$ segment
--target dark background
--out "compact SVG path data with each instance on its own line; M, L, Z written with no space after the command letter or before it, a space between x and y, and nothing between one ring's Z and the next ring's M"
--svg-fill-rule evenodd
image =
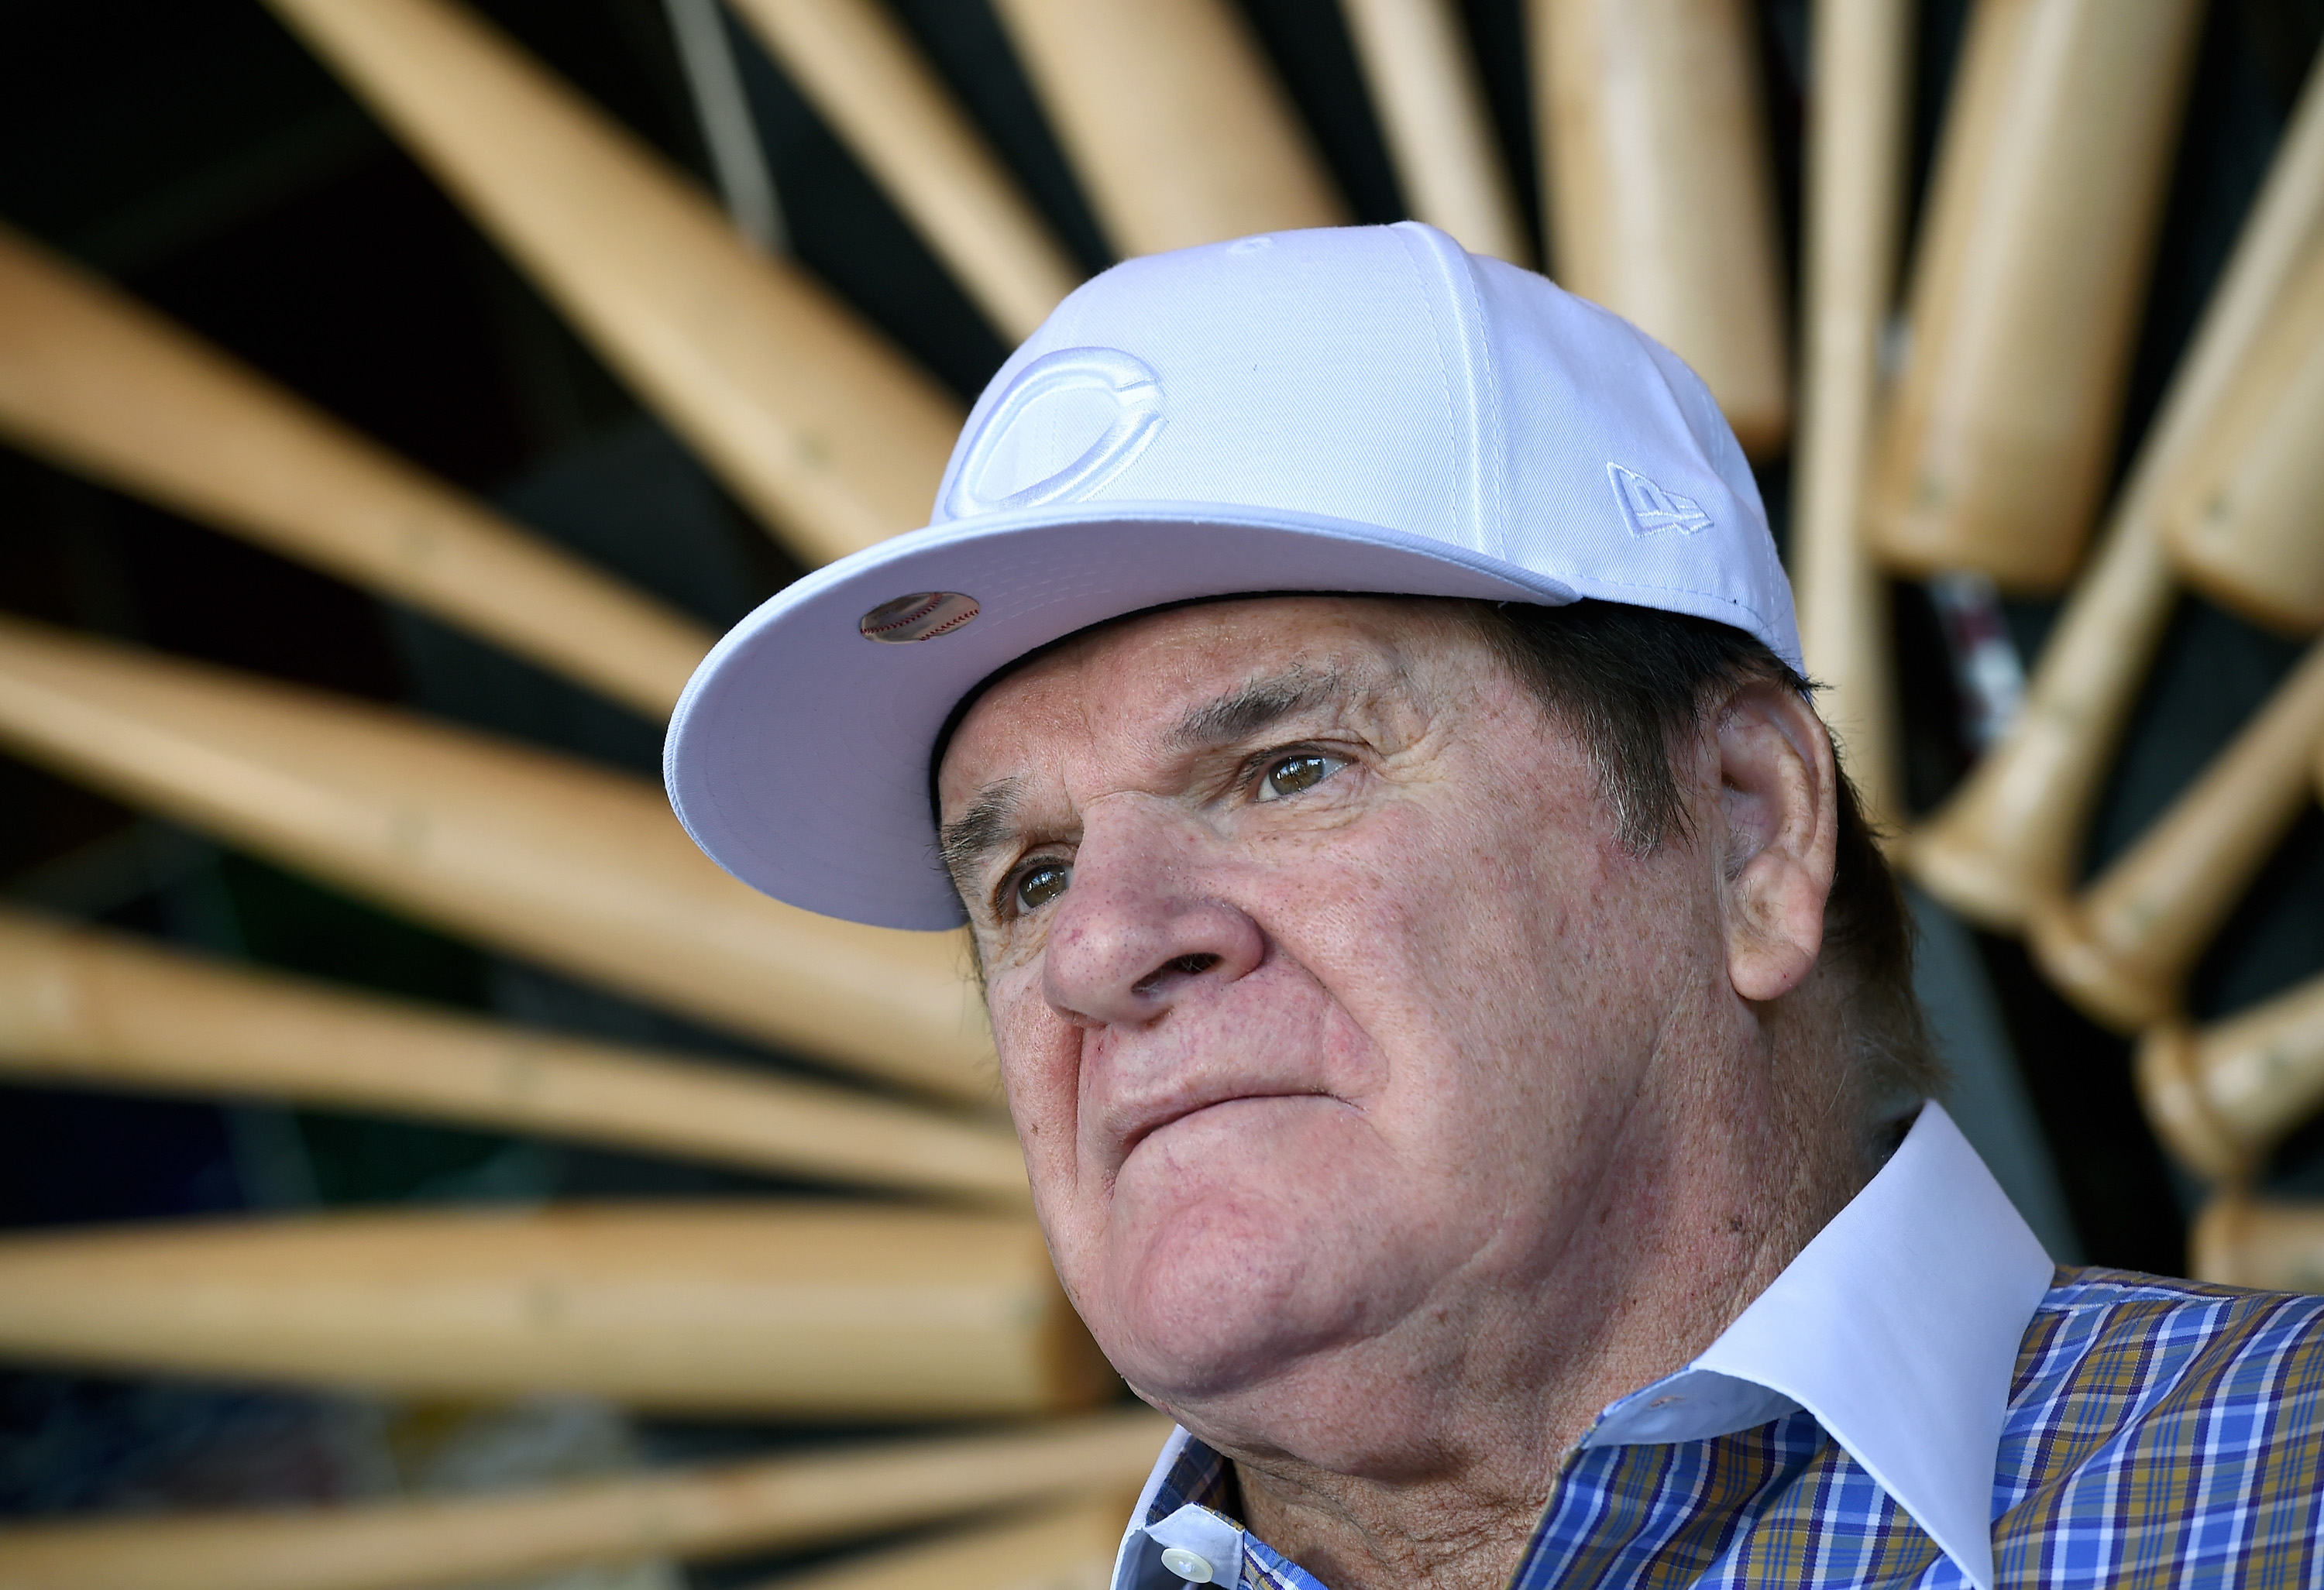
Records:
M0 5L0 218L71 254L369 434L713 624L726 625L798 572L323 69L253 0L17 0ZM0 447L0 608L186 655L456 719L651 774L659 729L392 604ZM0 1090L0 1226L32 1227L199 1212L401 1200L696 1192L775 1184L665 1162L362 1117L10 1088ZM677 1044L779 1068L788 1061L428 932L0 757L0 896L295 970L551 1025ZM0 1374L0 1512L336 1495L364 1488L330 1434L353 1404L215 1387ZM2324 30L2324 0L2218 0L2209 7L2122 429L2126 459L2221 264ZM2084 1251L2096 1263L2176 1270L2193 1188L2167 1167L2137 1113L2125 1045L2049 994L2015 942L1978 940ZM1007 351L748 35L731 29L798 257L969 400ZM2090 866L2123 848L2231 735L2291 664L2298 648L2190 598L2178 614L2091 837ZM686 170L710 178L692 106L659 0L489 0L479 8ZM1105 250L984 0L898 0L897 9L1070 247L1094 269ZM1360 220L1395 220L1404 210L1333 0L1246 0L1247 9ZM2310 813L2209 956L2194 985L2197 1015L2239 1007L2324 967L2324 820ZM1925 811L1968 766L1947 654L1925 595L1895 590L1912 804ZM1757 9L1779 174L1795 263L1806 0L1767 0ZM1518 0L1465 4L1515 181L1531 209L1535 189ZM1916 158L1923 179L1963 23L1963 0L1929 0L1920 20ZM796 1432L653 1424L644 1438L656 1456L761 1447ZM2277 1186L2324 1193L2324 1130L2288 1144L2273 1171ZM2027 602L2006 615L2022 650L2036 656L2052 608ZM1782 464L1762 473L1780 537L1789 492Z

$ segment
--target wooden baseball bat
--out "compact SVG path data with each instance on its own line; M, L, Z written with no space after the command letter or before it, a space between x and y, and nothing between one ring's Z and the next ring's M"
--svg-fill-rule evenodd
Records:
M2190 1233L2190 1267L2197 1279L2221 1284L2274 1291L2324 1291L2324 1205L2255 1199L2232 1187L2215 1194L2195 1220Z
M945 1533L931 1540L864 1553L833 1565L764 1580L751 1590L1106 1590L1137 1492L1058 1503L994 1524Z
M2037 962L2062 994L2098 1022L2130 1034L2176 1011L2187 976L2258 870L2311 799L2311 770L2319 744L2324 742L2324 646L2312 650L2231 743L2135 843L2078 895L2038 905L2028 924L2028 942Z
M1629 318L1685 359L1711 389L1748 454L1766 458L1783 450L1791 421L1780 250L1751 20L1744 0L1530 0L1536 123L1550 252L1561 284Z
M1028 1218L871 1206L759 1200L334 1214L14 1235L0 1239L0 1357L88 1369L366 1387L396 1393L477 1398L575 1392L658 1409L836 1418L917 1418L1031 1413L1089 1405L1114 1383L1058 1288L1040 1232Z
M377 707L75 636L19 620L0 619L0 743L107 793L455 932L852 1070L964 1100L991 1098L992 1062L959 936L862 928L784 906L726 876L692 845L652 782Z
M2181 575L2191 587L2259 622L2302 635L2324 628L2324 246L2310 246L2297 283L2286 291L2266 345L2258 350L2227 398L2200 456L2190 465L2185 487L2166 519L2168 538Z
M1913 573L1981 570L2006 590L2046 593L2061 588L2075 568L2106 478L2202 7L2191 0L1981 0L1973 14L1946 123L1909 295L1910 351L1880 441L1868 519L1878 553Z
M1152 253L1266 231L1337 225L1347 219L1341 200L1246 21L1226 0L996 0L995 5L1111 244L1123 256Z
M0 436L50 460L433 614L662 721L715 638L701 627L514 526L487 508L311 408L260 374L0 225Z
M256 1097L320 1107L372 1111L577 1140L777 1174L1018 1204L1028 1197L1019 1148L1005 1130L832 1087L646 1050L553 1034L173 952L135 939L0 909L0 1077L61 1085L180 1094Z
M1117 1493L1141 1484L1170 1428L1161 1416L1139 1408L994 1434L830 1447L743 1463L610 1477L521 1492L354 1504L326 1509L249 1511L37 1523L0 1530L0 1590L428 1590L671 1556L691 1558L811 1547L1047 1498Z
M1826 687L1819 707L1842 745L1868 814L1886 832L1901 832L1904 813L1886 581L1866 554L1859 530L1864 482L1878 388L1879 346L1894 295L1905 161L1911 14L1904 0L1820 0L1811 18L1812 79L1818 87L1808 127L1803 381L1792 560L1802 645L1809 674Z
M2197 1030L2179 1018L2165 1019L2142 1035L2136 1062L2136 1080L2149 1122L2177 1157L2203 1174L2220 1180L2238 1179L2255 1170L2276 1143L2324 1103L2324 978L2319 978L2230 1018Z
M1988 928L2017 932L2038 902L2062 896L2079 870L2086 827L2126 721L2172 611L2176 586L2161 529L2162 512L2239 366L2273 332L2273 308L2313 239L2324 232L2324 71L2312 71L2277 155L2126 482L2096 555L2054 624L2015 724L1905 850L1906 867L1931 894Z
M1399 185L1414 216L1446 231L1472 252L1529 266L1534 254L1486 114L1486 99L1460 14L1451 0L1342 0L1343 13Z
M1012 344L1030 335L1082 276L1025 195L886 9L872 0L734 0L735 10L785 68L824 119L838 133L998 330Z
M605 358L807 563L822 563L923 522L963 417L960 407L805 271L752 249L705 193L469 12L444 0L269 0L273 10L355 91Z

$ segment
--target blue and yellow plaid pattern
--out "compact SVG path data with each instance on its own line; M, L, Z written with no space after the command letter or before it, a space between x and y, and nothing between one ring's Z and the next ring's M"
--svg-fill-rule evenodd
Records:
M2010 1588L2122 1585L2294 1587L2324 1584L2324 1298L2254 1292L2114 1271L2062 1269L2026 1328L1993 1479L1997 1585ZM1670 1590L1676 1586L1956 1586L1970 1582L1854 1459L1805 1411L1705 1441L1578 1449L1569 1456L1510 1590ZM1229 1491L1223 1460L1194 1441L1163 1482L1142 1523L1154 1523L1189 1502L1218 1507ZM1248 1535L1240 1590L1325 1590L1309 1574Z

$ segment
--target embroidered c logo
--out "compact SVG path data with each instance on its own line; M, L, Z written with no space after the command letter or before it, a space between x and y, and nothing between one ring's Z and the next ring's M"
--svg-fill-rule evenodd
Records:
M948 518L955 518L1074 500L1093 492L1122 470L1148 446L1164 422L1162 390L1157 376L1145 363L1124 351L1085 346L1056 350L1029 363L1008 387L963 461L944 504ZM1079 388L1110 392L1117 409L1112 419L1074 461L1055 473L998 499L984 499L975 489L1002 437L1034 402L1053 394Z

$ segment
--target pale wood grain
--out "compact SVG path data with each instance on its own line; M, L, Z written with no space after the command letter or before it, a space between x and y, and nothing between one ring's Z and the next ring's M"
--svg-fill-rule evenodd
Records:
M706 194L471 13L446 0L269 0L274 12L345 80L607 361L807 563L822 563L924 523L963 415L958 404L804 271L751 248Z
M1962 914L1995 930L2017 931L2039 903L2062 896L2077 876L2087 826L2127 717L2172 609L2176 586L2162 533L2162 512L2240 365L2270 332L2276 303L2313 239L2324 232L2324 70L2313 71L2265 182L2172 381L2088 568L2052 627L2015 722L1906 849L1906 865L1924 888Z
M346 1213L20 1234L0 1238L0 1358L116 1372L170 1373L471 1398L579 1392L659 1409L819 1417L915 1418L1055 1411L1088 1403L1111 1379L1059 1290L1039 1231L1028 1216L764 1200Z
M866 1553L827 1566L762 1581L752 1590L1107 1590L1117 1553L1137 1495L1131 1491L1055 1504L1029 1515L945 1534L929 1540Z
M1812 79L1819 87L1808 128L1802 410L1790 560L1803 651L1809 675L1826 687L1818 706L1833 730L1869 817L1885 832L1901 832L1904 813L1887 583L1865 549L1861 530L1864 485L1879 387L1879 348L1894 299L1906 156L1912 13L1904 0L1820 0L1812 16Z
M2310 805L2314 759L2324 737L2324 648L2313 648L2210 766L2134 844L2078 895L2039 905L2028 924L2028 941L2038 963L2057 988L2093 1018L2128 1034L2175 1012L2189 972L2294 821Z
M732 0L737 14L750 25L1000 332L1012 343L1029 335L1082 276L1024 193L885 7L872 0Z
M112 795L454 932L864 1074L968 1100L991 1098L991 1053L961 934L902 933L835 921L781 905L727 876L692 844L653 782L374 706L0 618L0 744Z
M1342 0L1342 6L1379 126L1411 215L1452 234L1468 250L1524 265L1532 263L1533 251L1489 121L1488 104L1458 6L1450 0Z
M1347 215L1317 154L1243 16L1223 0L995 0L999 13L1110 243L1124 257L1157 253L1262 232L1342 224Z
M2199 1214L2190 1231L2190 1269L2197 1279L2221 1284L2279 1291L2324 1291L2324 1204L2254 1199L2237 1189L2218 1192Z
M1963 48L1909 287L1909 354L1882 437L1870 506L1876 547L1887 561L1914 573L1979 570L2010 591L2050 593L2064 586L2078 564L2106 479L2202 8L2195 0L1978 0Z
M1006 1128L829 1086L633 1046L574 1038L177 952L127 936L0 909L0 1079L181 1095L259 1098L305 1106L375 1112L580 1141L778 1174L1021 1205L1028 1198L1020 1151Z
M0 225L0 436L58 464L422 610L662 721L715 638L698 624L592 568L305 403L263 376L13 231Z
M673 1556L687 1558L814 1546L1048 1497L1115 1493L1141 1484L1169 1430L1168 1421L1143 1409L997 1434L812 1449L802 1454L695 1470L622 1476L520 1493L358 1505L327 1510L233 1512L35 1524L0 1530L0 1590L438 1590L582 1567Z
M1704 380L1747 452L1761 459L1782 452L1791 426L1786 330L1773 177L1751 15L1743 0L1530 0L1534 105L1553 270L1560 284L1622 315L1675 351Z
M2324 1105L2324 979L2312 979L2260 1005L2198 1029L2175 1017L2150 1028L2141 1038L2136 1071L2140 1097L2156 1133L2182 1162L2208 1177L2230 1178L2252 1172L2282 1138Z
M2324 628L2324 246L2310 246L2296 281L2284 291L2267 339L2242 372L2166 517L2166 534L2182 579L2207 596L2264 624L2299 635Z

